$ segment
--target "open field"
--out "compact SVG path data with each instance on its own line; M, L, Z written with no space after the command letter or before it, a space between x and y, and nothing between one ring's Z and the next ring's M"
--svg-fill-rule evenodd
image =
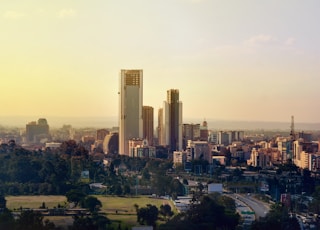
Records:
M98 195L94 197L96 197L102 202L101 212L106 214L106 216L113 222L112 226L116 229L120 222L122 228L128 227L129 228L137 224L136 219L137 221L136 213L134 205L136 204L140 207L144 207L148 204L154 205L160 208L161 205L166 204L171 205L172 209L175 213L177 212L173 205L171 201L162 199L151 198L147 196L128 197L106 196ZM50 208L57 207L59 203L63 207L66 201L66 196L8 196L4 198L7 200L7 207L11 210L19 209L20 207L27 208L38 208L45 202L46 207ZM47 216L43 219L48 219L53 222L54 222L56 226L63 226L67 229L67 225L72 225L72 217L68 216Z
M156 205L159 209L162 204L168 204L172 205L172 209L173 207L171 201L162 199L151 198L147 196L131 197L126 197L106 196L95 196L101 201L102 205L101 211L102 211L109 214L115 214L117 210L118 214L136 214L135 208L134 205L136 204L140 206L138 207L144 207L148 204Z
M46 207L51 208L57 207L59 203L63 207L67 201L66 197L64 196L49 196L41 195L39 196L6 196L5 198L7 201L7 208L11 210L17 209L21 207L26 208L38 208L43 204L41 203L45 202Z
M101 211L107 214L107 217L114 223L118 223L113 225L114 227L119 226L116 224L121 223L121 226L131 228L132 226L137 225L137 218L135 209L134 205L136 204L140 207L144 207L148 204L154 205L160 208L161 205L166 204L171 204L172 210L176 213L174 206L171 201L162 199L151 198L147 196L131 197L124 197L102 196L95 196L100 200L102 204Z

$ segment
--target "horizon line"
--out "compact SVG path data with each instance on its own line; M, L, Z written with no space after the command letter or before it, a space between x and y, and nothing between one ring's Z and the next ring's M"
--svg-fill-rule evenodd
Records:
M117 119L118 117L117 115L101 116L92 116L94 115L87 116L67 115L43 115L45 116L37 115L0 115L0 118L14 119L15 118L28 118L33 117L37 120L41 118L46 118L44 119L53 118L57 118L61 119L65 118L88 119L92 119L96 118L103 119L103 118L108 119L108 118ZM246 122L251 123L255 122L270 123L287 123L291 124L291 117L287 120L286 121L276 120L254 120L236 119L216 118L212 118L200 119L193 117L187 117L183 120L197 120L201 121L196 123L201 123L204 121L217 121L238 122ZM295 120L294 124L320 124L320 121L299 121ZM185 122L182 123L185 124Z

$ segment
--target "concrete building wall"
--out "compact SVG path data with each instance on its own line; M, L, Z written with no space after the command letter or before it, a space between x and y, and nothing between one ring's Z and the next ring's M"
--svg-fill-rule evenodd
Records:
M129 140L135 138L142 138L143 134L142 106L143 106L143 70L121 70L120 75L120 80L119 103L120 101L119 110L120 108L119 115L119 154L129 155Z

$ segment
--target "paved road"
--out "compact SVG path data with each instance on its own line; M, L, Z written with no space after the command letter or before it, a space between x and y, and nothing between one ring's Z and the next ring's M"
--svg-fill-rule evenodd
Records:
M256 199L255 199L251 196L249 196L241 195L237 197L249 206L255 211L256 217L258 219L261 217L265 217L268 212L269 212L270 208L271 207L267 204L266 204L263 202Z
M261 217L265 217L266 215L269 211L270 210L269 205L266 204L256 199L255 199L251 196L244 195L240 194L230 194L232 198L237 199L243 202L251 208L255 213L257 219L259 219Z
M252 213L253 210L243 202L238 199L235 200L238 213L242 216L243 220L243 229L247 229L252 223L255 219L255 215L253 214Z

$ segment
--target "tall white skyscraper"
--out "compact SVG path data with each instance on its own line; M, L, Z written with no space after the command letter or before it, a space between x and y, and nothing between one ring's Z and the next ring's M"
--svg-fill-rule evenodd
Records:
M136 138L143 138L143 121L142 117L143 99L143 70L121 70L120 75L119 108L119 154L125 155L129 155L129 140Z

